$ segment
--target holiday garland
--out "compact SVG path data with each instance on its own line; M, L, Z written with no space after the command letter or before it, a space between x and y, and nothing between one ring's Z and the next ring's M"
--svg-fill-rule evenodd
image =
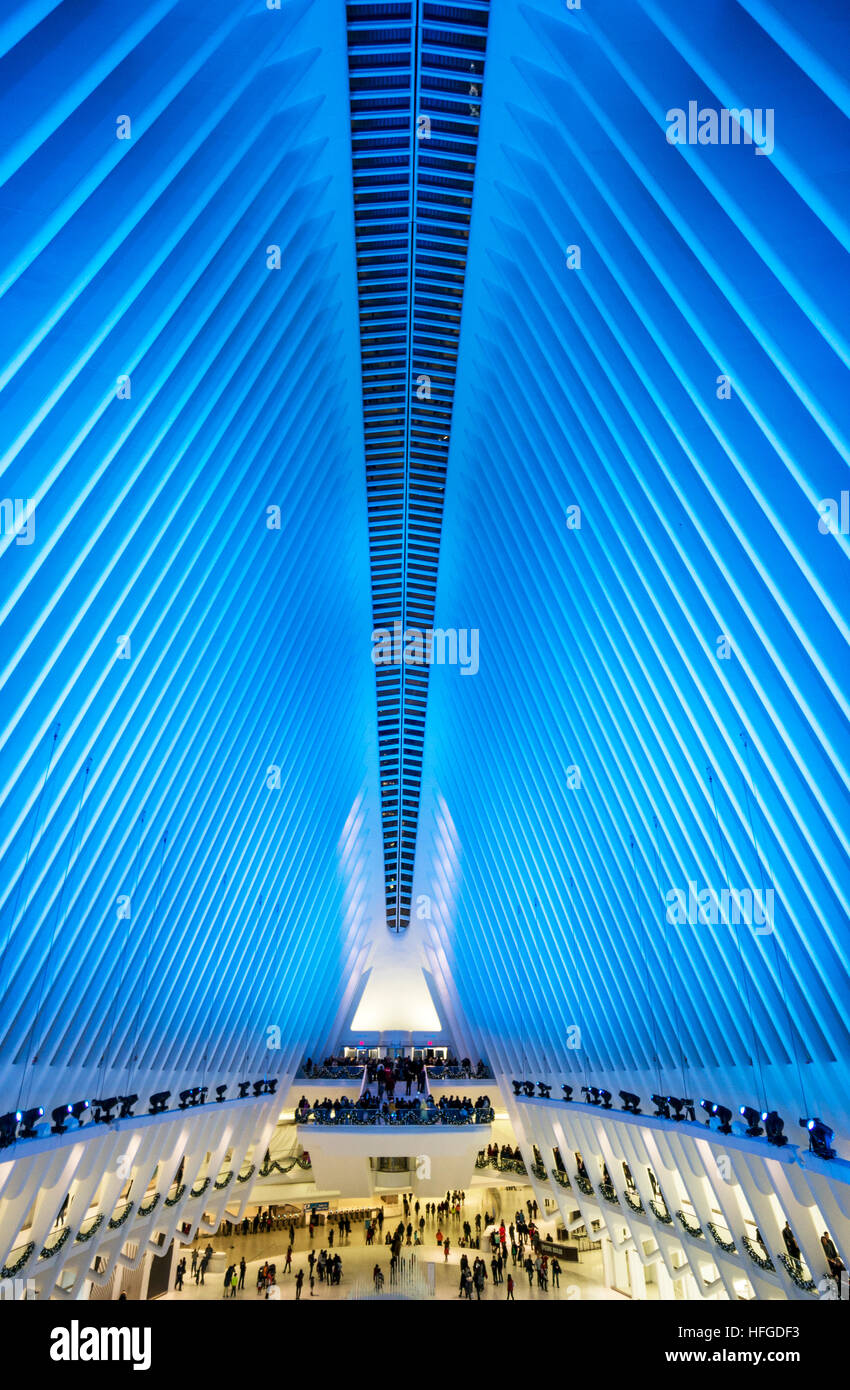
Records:
M539 1163L535 1162L531 1167L531 1173L541 1181L548 1181L548 1174L542 1162Z
M610 1203L615 1205L619 1205L619 1197L612 1183L605 1182L601 1182L599 1188L599 1192L602 1197Z
M237 1175L237 1182L244 1183L250 1180L255 1171L255 1164L252 1163L244 1174L241 1173Z
M199 1187L193 1187L190 1192L190 1197L195 1198L199 1197L205 1193L210 1184L210 1180L208 1176L203 1181Z
M732 1254L737 1254L737 1248L733 1240L726 1241L719 1235L715 1225L709 1221L707 1227L713 1239L718 1246L726 1252Z
M40 1258L45 1259L49 1259L58 1253L64 1246L70 1237L71 1233L71 1227L65 1226L52 1246L47 1246L43 1247L40 1253Z
M636 1195L627 1188L624 1193L625 1200L632 1210L637 1213L644 1214L645 1209L639 1195Z
M780 1253L779 1257L787 1272L797 1287L806 1292L818 1292L818 1286L812 1278L806 1279L796 1268L788 1256L784 1253Z
M11 1265L3 1265L0 1268L0 1279L7 1279L14 1278L26 1264L35 1250L35 1243L31 1241L22 1249L22 1252L16 1261Z
M223 1178L221 1177L215 1180L214 1187L217 1190L222 1190L227 1187L232 1180L233 1176L233 1171L228 1171Z
M766 1271L775 1271L775 1266L771 1258L766 1254L763 1256L759 1254L750 1238L746 1234L743 1238L744 1247L752 1260L762 1269Z
M185 1184L180 1182L173 1196L165 1197L164 1206L171 1207L175 1206L181 1199L185 1191Z
M82 1230L78 1232L75 1239L79 1243L86 1243L99 1230L105 1219L104 1213L99 1213L95 1218L90 1227L84 1233Z
M553 1177L558 1184L567 1189L571 1188L571 1183L567 1173L564 1171L557 1169L551 1170Z
M579 1190L589 1197L593 1197L595 1195L593 1187L589 1179L581 1174L577 1174L575 1181Z
M650 1208L658 1221L664 1224L672 1224L673 1219L665 1208L662 1210L654 1199L650 1199L649 1204Z
M693 1237L704 1238L704 1234L702 1229L698 1224L693 1226L689 1222L684 1212L680 1210L675 1213L686 1232Z
M156 1192L147 1204L140 1205L138 1209L138 1215L141 1217L147 1217L156 1207L160 1200L160 1193Z
M121 1216L117 1218L110 1218L108 1223L109 1229L114 1230L120 1228L128 1220L134 1209L134 1203L128 1202Z

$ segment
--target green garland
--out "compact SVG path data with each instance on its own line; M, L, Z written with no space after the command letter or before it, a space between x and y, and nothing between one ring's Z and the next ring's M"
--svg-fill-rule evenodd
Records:
M540 1163L535 1163L531 1165L531 1173L541 1181L548 1181L548 1174L542 1162Z
M650 1208L658 1221L664 1224L672 1224L672 1218L666 1208L662 1211L654 1199L650 1199L649 1204Z
M244 1183L250 1180L256 1170L255 1165L252 1163L245 1174L237 1174L236 1182Z
M571 1183L567 1173L558 1169L551 1170L552 1176L558 1184L567 1189L571 1188Z
M799 1273L788 1256L782 1251L779 1257L787 1272L797 1287L806 1292L818 1292L818 1286L812 1278L807 1279Z
M71 1230L70 1226L65 1226L53 1245L43 1247L40 1253L40 1258L44 1259L48 1259L54 1256L64 1247L71 1235Z
M140 1205L138 1209L138 1216L145 1217L152 1213L160 1201L160 1193L156 1192L151 1199L146 1205Z
M635 1200L635 1197L628 1187L625 1189L624 1195L626 1202L634 1212L641 1214L646 1212L639 1194Z
M771 1258L767 1255L763 1256L759 1254L750 1238L746 1234L743 1238L743 1245L751 1259L763 1270L768 1271L775 1271L775 1266Z
M599 1192L602 1197L610 1203L614 1205L619 1205L619 1197L612 1183L601 1182L599 1188Z
M264 1163L259 1172L260 1178L266 1178L275 1171L285 1175L287 1174L296 1166L306 1170L312 1167L311 1161L307 1155L301 1155L296 1157L287 1165L274 1160L270 1160Z
M693 1237L704 1238L704 1233L702 1229L698 1224L695 1226L690 1225L684 1212L680 1210L675 1213L686 1232Z
M110 1218L108 1223L109 1229L114 1230L119 1228L124 1225L132 1213L134 1208L134 1203L128 1202L124 1211L120 1217L116 1218Z
M213 1185L216 1190L222 1190L227 1187L232 1180L234 1172L230 1171L222 1178L220 1177L216 1179Z
M210 1184L210 1178L206 1177L198 1188L193 1187L190 1192L190 1197L195 1198L202 1196L207 1190Z
M11 1265L3 1265L0 1268L0 1279L7 1279L14 1278L28 1262L35 1249L35 1242L30 1241L23 1249L21 1254L15 1262Z
M737 1248L733 1240L725 1241L718 1233L715 1224L709 1221L707 1225L708 1230L716 1244L727 1253L733 1254L737 1254Z
M82 1230L77 1233L75 1240L79 1243L86 1243L99 1230L105 1219L104 1213L99 1213L95 1218L91 1226L84 1233Z
M166 1197L164 1203L165 1207L173 1207L180 1201L185 1191L185 1184L180 1182L173 1196Z
M577 1186L582 1193L589 1197L593 1197L595 1194L594 1189L589 1179L578 1173L575 1180Z

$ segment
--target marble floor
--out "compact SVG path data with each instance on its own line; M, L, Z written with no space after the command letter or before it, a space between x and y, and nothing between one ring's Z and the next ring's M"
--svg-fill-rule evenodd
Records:
M366 1247L363 1222L352 1225L350 1240L328 1247L326 1227L317 1227L311 1243L307 1227L296 1227L291 1276L281 1273L289 1237L286 1229L258 1235L201 1238L192 1244L201 1249L209 1243L226 1258L207 1274L205 1286L197 1285L189 1274L192 1245L182 1247L187 1256L187 1279L181 1292L172 1289L160 1297L169 1300L222 1300L225 1264L238 1263L243 1254L247 1264L245 1288L224 1301L265 1301L256 1291L257 1270L267 1260L277 1264L281 1300L295 1299L295 1273L303 1268L305 1276L301 1300L310 1300L308 1254L312 1245L318 1255L323 1247L342 1256L342 1282L334 1287L315 1279L312 1300L347 1301L355 1288L371 1290L374 1265L379 1263L384 1274L384 1297L390 1292L389 1275L390 1251L384 1243ZM459 1223L453 1219L441 1227L451 1240L448 1261L434 1240L439 1222L427 1220L422 1248L403 1247L404 1256L414 1254L427 1281L429 1263L433 1264L434 1297L440 1300L458 1300L461 1250L457 1244L466 1218L473 1224L476 1211L495 1211L508 1224L518 1206L531 1195L530 1189L503 1190L481 1189L468 1192ZM560 1288L554 1290L550 1279L548 1291L529 1286L527 1275L518 1265L513 1269L516 1301L619 1300L624 1296L605 1287L602 1281L602 1260L599 1251L581 1252L578 1263L561 1261ZM479 1252L487 1263L487 1279L481 1300L507 1299L507 1284L492 1285L489 1242L482 1231L481 1251L466 1252L472 1261ZM555 1218L539 1217L537 1223L543 1233L555 1236ZM384 1232L395 1227L401 1219L401 1205L385 1218Z

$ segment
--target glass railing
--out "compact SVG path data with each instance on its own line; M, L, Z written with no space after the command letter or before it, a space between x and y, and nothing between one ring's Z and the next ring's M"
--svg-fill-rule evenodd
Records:
M419 1107L385 1112L381 1110L351 1106L330 1108L312 1107L307 1111L296 1111L296 1123L303 1124L365 1126L412 1126L489 1124L493 1122L494 1114L492 1107L475 1107L471 1110L460 1108L428 1108L423 1110Z

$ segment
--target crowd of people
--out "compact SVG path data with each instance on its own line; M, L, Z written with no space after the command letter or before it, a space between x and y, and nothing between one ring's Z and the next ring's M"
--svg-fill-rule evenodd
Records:
M437 1124L491 1123L494 1115L488 1095L479 1096L475 1102L468 1096L443 1096L437 1101L429 1094L396 1098L389 1089L375 1094L367 1088L355 1101L347 1096L317 1099L311 1104L306 1096L302 1095L295 1110L296 1123L334 1124L407 1123Z

